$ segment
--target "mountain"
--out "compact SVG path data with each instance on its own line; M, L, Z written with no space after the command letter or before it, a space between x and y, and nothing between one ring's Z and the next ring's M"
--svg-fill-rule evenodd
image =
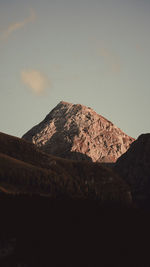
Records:
M129 187L126 184L117 174L108 168L103 166L99 163L94 163L86 161L76 161L59 158L49 155L41 151L34 145L22 139L1 133L0 134L0 188L1 192L5 192L13 194L36 194L58 199L62 198L77 199L82 199L97 200L101 203L105 204L106 203L113 205L113 203L118 203L119 205L131 203L132 201Z
M122 209L128 212L128 208L132 207L132 199L129 187L115 172L104 166L100 163L95 163L87 161L76 161L64 159L49 155L39 150L34 144L30 143L25 140L2 133L0 133L0 196L1 210L0 233L0 267L21 266L33 267L64 266L84 266L85 263L91 267L98 262L102 264L102 260L108 252L108 249L112 254L112 247L110 243L116 236L117 224L122 225L119 218L120 216L119 210L123 213ZM99 242L98 250L101 246L100 259L97 253L97 246L93 242ZM104 242L108 243L110 248L105 249ZM104 227L108 228L107 232L104 231ZM109 226L110 219L112 227Z
M124 179L127 182L131 189L134 200L138 205L144 205L149 206L150 204L150 133L146 134L143 134L139 136L137 140L132 143L128 151L120 157L117 161L115 165L115 169Z
M0 133L0 198L1 208L0 231L0 267L14 267L18 266L35 267L64 266L68 267L85 266L93 267L94 266L130 266L149 266L149 243L150 235L149 231L150 217L148 213L137 209L133 206L129 186L112 170L100 163L95 163L87 161L78 161L64 159L49 155L41 151L33 144L22 139L5 134Z
M65 158L81 160L83 159L90 160L94 162L115 162L117 158L127 151L134 139L126 134L118 128L111 122L100 115L90 108L79 104L73 104L61 101L45 118L42 122L35 126L25 134L24 134L22 138L33 143L39 148L45 152L57 156Z

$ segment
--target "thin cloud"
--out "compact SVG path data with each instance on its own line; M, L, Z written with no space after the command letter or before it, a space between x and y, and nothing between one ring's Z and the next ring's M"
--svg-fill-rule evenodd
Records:
M142 49L141 45L137 43L135 47L137 52L141 52L142 50Z
M0 37L1 40L7 40L11 35L14 32L21 29L22 28L27 24L31 23L32 22L36 19L36 15L34 10L32 8L30 11L30 16L25 19L22 21L16 22L9 25L7 29L4 30Z
M104 58L106 63L110 68L113 73L119 73L121 71L121 67L119 58L109 50L107 48L101 47L100 47L97 52L98 52L98 55L103 57Z
M44 93L46 89L47 88L51 86L51 84L49 80L44 74L37 70L25 70L21 72L21 76L22 82L30 88L32 92L38 95L40 95Z
M62 67L60 64L54 64L52 67L52 71L57 72L61 71Z

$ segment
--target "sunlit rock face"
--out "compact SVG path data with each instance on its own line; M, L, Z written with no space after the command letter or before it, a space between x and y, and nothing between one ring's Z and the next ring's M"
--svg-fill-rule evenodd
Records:
M134 139L126 134L117 127L111 122L102 116L98 114L90 108L79 104L73 104L61 101L45 118L42 122L35 126L24 135L23 138L35 144L44 151L51 154L62 157L71 159L84 160L84 159L101 162L115 162L121 155L127 151Z

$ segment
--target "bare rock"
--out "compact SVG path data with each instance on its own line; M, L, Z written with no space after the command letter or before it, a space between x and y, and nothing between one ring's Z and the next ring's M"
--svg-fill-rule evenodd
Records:
M84 160L91 160L94 162L115 162L121 155L127 151L134 139L126 134L118 128L111 122L102 116L98 114L90 108L79 104L73 104L61 101L46 117L42 122L35 126L24 135L23 134L23 138L35 144L44 151L51 154L62 157L66 158Z

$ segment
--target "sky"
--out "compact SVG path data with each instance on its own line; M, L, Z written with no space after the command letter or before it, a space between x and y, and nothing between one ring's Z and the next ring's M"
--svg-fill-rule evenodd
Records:
M149 102L150 94L150 0L144 0L24 0L0 0L0 131L12 135L20 137L32 127L38 123L61 101L82 104L92 108L99 114L105 117L132 137L137 138L140 134L150 132L150 106Z

